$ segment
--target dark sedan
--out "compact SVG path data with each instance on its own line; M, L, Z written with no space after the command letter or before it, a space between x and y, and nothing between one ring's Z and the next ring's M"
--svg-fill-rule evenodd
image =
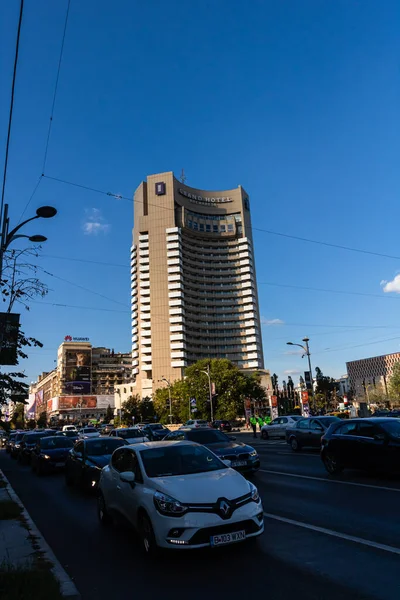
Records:
M31 455L31 462L32 470L36 472L39 475L52 471L64 468L66 463L67 458L70 451L73 446L73 442L67 436L56 436L43 436L37 441L34 449Z
M9 436L13 439L10 440L10 454L12 458L18 458L19 453L20 451L22 438L23 438L25 434L24 430L23 432L19 432L14 435L15 436Z
M57 436L61 437L65 437L69 438L74 444L79 438L80 440L79 435L77 432L73 431L60 431L54 434Z
M222 432L211 428L194 429L190 428L182 428L177 431L169 434L164 441L172 441L187 440L204 445L217 455L222 460L230 460L232 468L244 473L255 473L260 467L260 460L257 451L252 447L241 442L237 442L235 438L229 437Z
M398 418L372 417L373 418L353 419L349 421L333 424L322 438L321 458L328 473L333 474L338 474L346 468L350 468L400 474L400 422Z
M41 438L50 436L54 436L54 432L49 430L45 430L37 432L33 431L25 434L21 440L20 447L18 455L18 460L20 464L30 464L31 460L31 456L34 449L37 443Z
M127 445L126 441L120 438L100 437L78 441L70 452L66 462L65 476L67 485L78 485L87 491L96 488L100 477L101 469L109 463L112 453L118 448L123 445Z
M0 430L0 447L6 447L8 441L8 437L9 437L7 432L3 430Z
M166 435L170 433L169 429L163 425L159 423L155 423L153 424L148 424L142 427L141 428L145 436L151 441L160 441L164 439Z
M304 447L317 448L321 448L321 438L332 423L343 422L338 417L330 416L322 416L318 417L304 418L298 421L295 426L286 429L286 441L295 452L300 450Z
M228 433L232 431L232 427L230 422L227 420L217 420L212 423L212 427L215 429L219 429L219 430L224 432L228 432Z

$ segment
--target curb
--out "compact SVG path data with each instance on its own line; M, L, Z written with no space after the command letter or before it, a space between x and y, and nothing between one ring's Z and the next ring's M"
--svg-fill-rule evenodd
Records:
M39 547L38 549L43 555L53 566L51 570L53 574L59 582L62 596L69 600L81 600L81 596L72 580L66 572L43 537L18 496L12 487L10 483L2 470L0 468L0 477L2 477L6 484L6 489L12 500L18 504L22 510L22 514L28 526L30 534L36 538L36 542Z

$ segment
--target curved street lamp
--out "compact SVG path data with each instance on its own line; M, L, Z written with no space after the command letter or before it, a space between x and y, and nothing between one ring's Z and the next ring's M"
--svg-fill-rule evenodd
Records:
M0 283L1 285L2 275L3 259L4 253L13 241L19 238L26 238L30 241L36 243L41 243L47 240L45 236L37 234L38 235L29 236L17 233L23 226L32 221L41 218L52 218L57 214L57 210L53 207L49 206L45 206L39 207L36 211L36 215L24 221L18 225L9 232L8 204L4 204L4 209L2 223L2 227L0 247Z
M311 393L314 398L313 379L311 363L309 346L308 341L309 343L309 338L306 337L301 340L306 343L305 344L305 345L289 342L287 342L287 345L292 345L297 346L303 349L305 354L301 357L307 356L308 360L309 368L311 383ZM314 400L314 410L315 408L315 398Z

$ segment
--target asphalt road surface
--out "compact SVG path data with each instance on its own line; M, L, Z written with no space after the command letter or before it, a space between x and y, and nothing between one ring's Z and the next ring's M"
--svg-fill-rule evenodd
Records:
M261 457L261 470L252 478L260 490L265 512L265 533L259 540L258 546L236 545L211 551L171 552L155 563L143 556L135 534L126 526L103 528L98 524L95 498L67 488L62 473L39 478L27 467L21 467L4 452L0 450L0 466L63 566L74 580L84 600L104 600L115 596L123 598L144 597L175 598L183 592L193 600L218 597L235 598L250 596L303 600L374 598L386 600L400 597L400 521L399 517L400 481L395 479L379 479L354 472L347 472L336 478L327 476L317 453L307 451L295 454L283 442L254 440ZM253 442L249 434L236 434L244 441Z

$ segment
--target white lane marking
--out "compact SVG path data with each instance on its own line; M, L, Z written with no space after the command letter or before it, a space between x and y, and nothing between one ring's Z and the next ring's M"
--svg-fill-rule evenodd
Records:
M306 523L290 519L273 514L264 512L264 517L282 522L288 524L311 530L320 533L345 540L371 547L375 549L381 550L395 554L400 555L400 548L398 548L375 542L354 536L342 533L332 530L316 526Z
M353 482L342 481L331 479L319 477L303 475L264 469L259 469L258 472L262 472L270 474L304 479L317 481L325 483L331 483L358 487L371 488L377 490L381 490L395 492L400 493L400 489L383 486L379 486L370 484L366 484Z

